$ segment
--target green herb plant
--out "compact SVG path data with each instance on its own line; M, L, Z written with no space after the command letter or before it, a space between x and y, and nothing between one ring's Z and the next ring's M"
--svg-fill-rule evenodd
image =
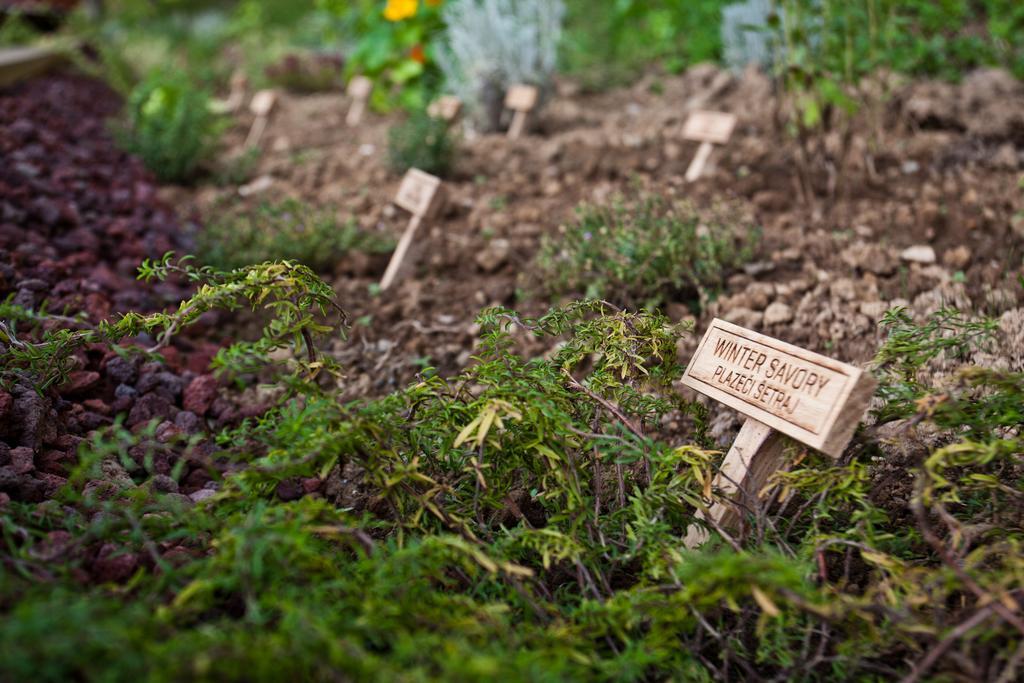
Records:
M364 251L370 253L386 253L394 246L389 239L360 229L353 219L341 224L331 210L314 207L296 199L287 199L278 203L263 203L252 209L242 206L219 209L197 235L197 252L202 263L218 269L230 269L274 259L283 259L299 262L318 272L331 271L347 251Z
M247 305L270 314L261 337L253 342L240 341L219 351L214 361L215 368L232 375L267 365L270 354L280 349L292 349L299 355L298 368L312 377L323 370L337 371L334 364L318 355L313 338L331 330L322 319L331 311L340 313L331 288L306 267L289 261L271 262L248 266L227 272L191 265L189 256L175 261L172 252L157 260L143 262L139 269L139 278L146 281L179 277L196 284L197 292L174 311L146 315L130 312L113 321L103 321L93 326L83 320L55 317L45 313L20 310L9 304L4 305L5 319L0 322L0 379L6 385L17 382L26 383L42 391L65 382L73 365L72 353L91 344L113 344L144 333L156 340L145 352L154 354L165 348L180 331L193 324L206 312L217 309L231 311ZM64 327L37 333L37 328L46 321L64 323ZM32 341L17 328L20 321L31 324L28 332L39 338Z
M401 174L412 167L442 177L447 176L452 167L456 144L447 122L439 118L432 117L422 110L410 114L407 118L391 127L388 139L388 157L391 168Z
M186 75L168 72L156 72L144 80L133 89L128 99L126 128L120 132L119 138L124 149L140 157L145 164L162 182L185 182L193 179L198 167L209 158L216 146L222 129L222 124L210 110L208 94L194 86Z
M759 230L735 207L722 206L708 212L700 212L690 203L634 193L625 197L617 197L602 205L581 205L575 220L560 228L558 234L545 239L535 260L533 281L541 283L541 293L580 295L608 298L617 305L655 307L671 301L687 301L698 307L723 284L727 276L752 258L759 240Z
M581 680L953 680L972 672L984 680L1016 680L1024 633L1020 617L1022 558L1020 435L1024 382L1018 373L979 373L961 389L933 385L917 372L916 396L947 392L958 413L922 404L901 420L937 428L944 439L898 469L890 467L863 433L838 463L793 446L791 467L773 478L779 493L760 509L745 510L743 529L718 532L700 550L685 550L682 540L700 508L717 496L710 482L720 455L707 448L704 410L677 395L679 329L657 313L629 313L591 299L528 320L502 308L482 312L475 364L451 379L432 375L386 397L342 405L324 388L308 382L263 416L220 433L218 457L231 459L214 497L195 507L151 485L130 460L138 436L116 427L85 442L76 468L54 501L36 506L13 501L0 511L0 676L17 680L132 679L278 680L281 676L306 679ZM874 369L891 385L945 352L967 353L983 340L983 330L948 312L920 323L894 313ZM84 580L103 557L123 558L134 570L103 586ZM514 350L523 334L557 344L546 357L524 358ZM281 492L308 481L320 482L318 491L295 500ZM662 429L675 420L686 426L670 437ZM998 397L991 412L981 406L980 396Z

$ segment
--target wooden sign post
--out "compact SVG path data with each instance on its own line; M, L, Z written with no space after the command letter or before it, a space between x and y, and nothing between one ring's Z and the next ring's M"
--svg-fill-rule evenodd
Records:
M220 99L212 100L210 104L211 109L216 113L221 114L234 114L244 103L246 89L248 84L248 80L244 72L237 71L231 75L229 95L226 99Z
M714 503L701 517L724 529L737 526L742 516L740 511L745 504L756 499L772 474L785 466L781 435L787 435L835 458L839 457L851 438L867 407L876 386L874 378L857 368L715 318L701 341L682 379L683 384L735 409L747 418L726 457L713 485L732 500L732 504ZM690 529L685 542L691 549L706 540L706 532L695 526Z
M457 121L461 113L462 105L461 101L457 97L450 95L442 95L431 103L427 110L428 115L434 118L440 119L446 122L451 126Z
M381 290L386 290L397 280L404 266L415 236L422 222L438 213L443 203L443 196L440 179L417 169L410 169L403 178L394 202L397 206L412 213L409 223L396 248L380 283Z
M529 114L536 105L539 94L536 87L522 84L510 86L505 99L505 107L512 110L514 114L507 134L509 139L518 139L525 128Z
M248 148L259 145L266 127L270 113L273 109L276 102L276 93L272 90L261 90L255 93L250 103L250 110L256 117L245 142L245 147Z
M688 140L696 141L701 143L686 173L685 178L687 182L693 182L699 178L712 153L714 144L724 145L729 141L738 119L733 114L709 111L695 111L688 117L683 130L683 137Z
M347 125L351 127L357 126L361 121L370 95L373 87L373 82L368 78L364 76L354 76L350 82L347 89L347 93L352 100L346 119Z

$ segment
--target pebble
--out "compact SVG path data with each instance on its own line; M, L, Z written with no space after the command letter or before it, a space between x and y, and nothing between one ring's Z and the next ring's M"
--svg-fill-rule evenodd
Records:
M943 255L943 264L954 270L963 270L968 266L971 260L972 256L971 250L965 245L960 245L952 249L946 251Z
M763 320L765 326L777 325L789 322L793 320L794 314L792 308L788 305L779 301L771 303L765 310Z
M211 498L216 495L217 491L210 489L202 488L188 495L188 498L194 503L200 503Z
M903 250L900 255L901 259L908 262L926 264L932 264L936 262L936 255L934 249L929 245L914 245Z
M742 327L751 328L760 328L764 317L763 313L746 308L739 308L734 308L722 314L722 318L728 322L731 322Z
M511 249L511 244L507 239L501 238L496 238L491 240L485 248L476 254L475 260L477 264L484 272L491 273L496 271L504 265L508 260Z

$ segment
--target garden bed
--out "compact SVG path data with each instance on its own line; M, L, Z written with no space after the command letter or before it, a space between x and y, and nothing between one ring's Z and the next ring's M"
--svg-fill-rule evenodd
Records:
M764 75L699 64L674 76L652 69L632 86L593 93L562 77L524 137L465 135L444 174L445 207L420 227L409 272L388 290L378 284L410 216L392 203L402 175L389 151L406 114L369 112L357 127L344 123L351 99L340 93L278 94L257 154L245 147L254 116L243 108L228 115L224 145L204 167L175 143L174 134L203 148L197 128L218 126L204 96L180 75L144 81L126 103L102 82L73 70L53 71L0 91L0 340L0 680L493 680L656 680L1015 679L1021 669L1021 429L1024 424L1024 191L1024 84L998 68L967 72L959 84L882 76L846 135L826 123L811 137L794 127L793 101ZM861 426L828 457L795 439L779 442L783 466L736 506L738 522L723 529L709 514L725 501L717 477L743 416L682 385L683 370L714 317L798 346L801 358L866 368L879 382ZM687 116L700 108L735 114L739 125L695 183L684 178L698 145L682 135ZM123 147L134 148L166 178L185 177L186 186L161 182ZM695 548L690 533L702 527L711 540Z

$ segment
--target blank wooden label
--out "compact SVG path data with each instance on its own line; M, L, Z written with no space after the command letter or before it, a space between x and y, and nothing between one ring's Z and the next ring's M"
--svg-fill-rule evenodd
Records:
M533 109L537 102L538 96L538 91L536 87L528 85L518 84L510 87L507 93L505 101L505 106L509 109L520 111L528 111Z
M429 216L436 208L436 200L441 182L439 178L416 169L411 169L405 174L395 199L395 204L416 216L423 217Z
M733 114L709 111L695 111L688 117L683 130L683 137L688 140L703 142L708 142L721 145L729 141L738 119Z
M462 106L461 102L457 97L450 95L444 95L433 101L429 106L427 111L430 116L435 118L439 118L445 121L454 121L458 116Z
M368 78L364 76L355 76L350 80L347 90L347 94L354 99L360 100L364 100L368 98L372 89L373 85L372 81Z
M254 94L250 104L250 108L253 114L257 116L267 116L273 108L276 101L276 93L272 90L260 90Z
M741 413L834 457L840 456L866 410L876 383L871 376L857 368L715 318L704 336L683 377L684 384L733 408Z

